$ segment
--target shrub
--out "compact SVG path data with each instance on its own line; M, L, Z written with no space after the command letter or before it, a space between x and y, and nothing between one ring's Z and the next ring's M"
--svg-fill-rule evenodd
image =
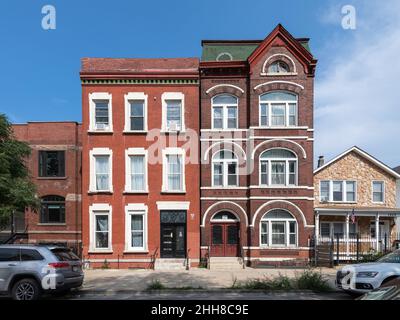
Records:
M304 290L311 290L320 292L324 292L329 291L332 289L328 282L328 280L324 278L320 272L318 272L311 270L307 270L298 276L297 276L295 280L297 289Z
M109 264L107 260L108 259L105 259L102 266L101 265L101 269L109 269L110 267L109 268Z

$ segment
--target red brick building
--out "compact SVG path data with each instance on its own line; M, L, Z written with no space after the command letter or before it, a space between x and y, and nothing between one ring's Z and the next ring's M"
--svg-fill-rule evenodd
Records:
M198 59L191 58L171 59L107 59L83 58L81 71L82 91L82 143L83 147L82 180L82 234L84 258L94 267L101 266L107 262L111 267L153 267L154 257L158 257L156 267L184 268L186 264L195 265L199 264L200 244L199 234L200 214L200 175L198 163L199 97Z
M221 257L239 257L238 262L245 260L250 265L305 262L309 255L309 238L314 233L313 197L313 86L316 61L310 52L307 39L295 39L279 24L264 40L248 41L214 40L202 42L203 51L200 66L201 152L201 246L202 256Z
M17 139L28 143L32 150L31 155L27 163L33 181L37 185L38 196L41 200L41 207L38 212L26 211L25 218L25 225L29 243L46 244L58 244L70 247L79 253L81 244L81 125L75 122L29 122L25 124L13 124L13 130Z

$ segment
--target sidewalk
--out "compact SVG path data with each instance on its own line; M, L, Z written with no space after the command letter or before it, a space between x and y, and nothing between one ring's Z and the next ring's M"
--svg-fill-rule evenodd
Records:
M240 281L251 279L267 277L275 277L280 275L285 275L289 277L294 277L306 269L257 269L247 268L243 270L218 270L196 269L195 268L188 271L167 271L112 269L100 270L85 270L85 281L82 291L93 292L112 292L135 291L145 291L153 281L158 280L166 287L173 288L190 287L194 289L200 288L205 290L226 289L230 288L235 280ZM314 270L320 271L328 279L333 288L336 271L335 269L322 268Z

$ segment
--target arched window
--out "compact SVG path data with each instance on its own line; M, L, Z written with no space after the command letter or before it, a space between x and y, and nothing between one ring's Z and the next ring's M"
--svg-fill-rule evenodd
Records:
M238 220L236 216L233 214L229 212L225 211L222 211L217 213L212 217L211 221L236 221Z
M268 73L278 73L276 74L289 73L290 71L290 69L288 65L284 62L280 60L279 60L270 64L268 68Z
M285 186L297 184L297 156L292 152L288 150L284 149L271 149L264 152L260 155L260 160L259 167L260 173L259 177L260 185L266 185L270 186L279 185Z
M275 91L261 95L259 99L259 120L260 126L271 127L278 127L297 126L297 95L288 92L280 91Z
M218 151L214 156L212 160L213 182L213 186L238 186L238 173L237 175L238 167L238 161L237 156L232 152L227 150Z
M223 95L218 95L212 98L212 129L236 129L238 126L238 98L234 96L230 95L222 94Z
M263 216L260 223L260 246L296 246L297 242L297 221L288 211L280 209L275 209L270 211Z
M41 210L40 223L47 223L51 224L56 223L65 223L65 198L60 196L54 195L49 195L41 198Z

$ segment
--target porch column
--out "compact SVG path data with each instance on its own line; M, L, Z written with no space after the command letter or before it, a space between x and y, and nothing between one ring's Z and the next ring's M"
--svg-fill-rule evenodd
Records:
M317 211L315 214L315 243L318 244L319 240L319 215Z
M376 251L379 252L379 236L380 238L379 229L379 214L377 214L375 218L375 230L376 246Z
M349 257L349 226L350 214L348 214L346 215L345 226L345 233L346 249L346 257Z

